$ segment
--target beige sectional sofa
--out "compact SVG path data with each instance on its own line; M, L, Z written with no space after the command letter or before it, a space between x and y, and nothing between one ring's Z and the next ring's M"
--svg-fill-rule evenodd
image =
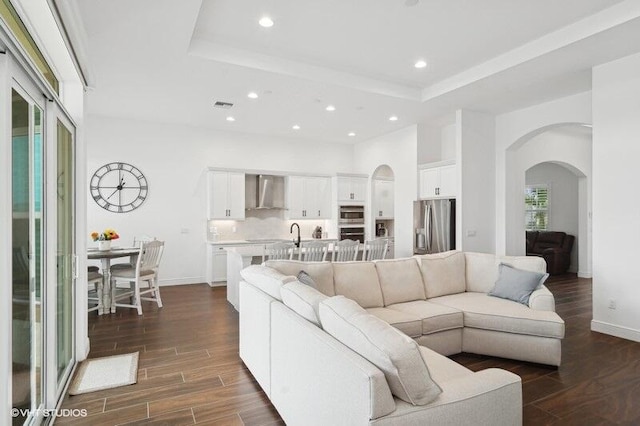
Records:
M444 356L462 352L491 355L558 366L561 360L561 340L564 335L564 322L554 311L555 304L552 294L542 285L531 294L528 305L488 295L498 277L498 264L505 263L520 269L544 273L546 266L540 257L499 257L488 254L454 252L375 262L307 263L292 261L269 261L260 266L252 266L242 271L243 280L240 285L240 355L287 424L354 424L476 424L509 425L522 423L521 378L502 370L490 369L474 373ZM364 318L373 322L373 331L387 323L415 341L431 377L442 391L437 398L424 405L412 405L390 391L388 371L383 372L349 340L340 340L340 332L323 330L321 310L332 304L337 294L354 301L368 313ZM300 270L309 274L319 293L295 283Z

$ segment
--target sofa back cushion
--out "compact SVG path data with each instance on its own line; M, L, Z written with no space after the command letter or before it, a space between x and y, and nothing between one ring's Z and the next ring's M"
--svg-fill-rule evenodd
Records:
M393 304L418 300L426 300L425 291L423 281L417 261L412 258L407 259L383 260L374 262L378 276L385 306Z
M241 271L240 273L243 280L255 286L279 301L282 301L281 292L281 287L286 283L297 280L294 276L284 274L277 270L263 265L251 265Z
M335 291L336 294L345 296L356 301L362 308L383 307L383 298L375 266L373 262L365 262L357 261L355 262L333 262L333 268Z
M542 273L542 274L546 273L546 263L543 257L535 256L502 256L497 259L498 264L503 263L519 269L535 272Z
M320 302L329 297L309 286L298 281L294 281L283 285L281 288L282 302L299 315L318 326L321 327L318 310Z
M421 272L425 287L426 297L431 298L453 294L462 293L466 291L466 281L465 274L466 270L464 253L457 251L450 251L446 252L419 256L415 256L419 263Z
M536 272L546 273L546 263L543 258L536 256L498 256L491 254L469 252L465 252L466 272L466 290L472 292L489 293L493 288L498 278L498 267L501 262L519 269Z
M354 301L341 296L336 296L320 302L319 314L325 331L375 365L384 373L393 395L413 405L424 405L434 400L443 390L432 380L430 373L415 341L382 320L368 313Z
M333 277L333 270L330 262L306 262L290 260L267 260L264 265L275 269L286 275L297 277L301 271L305 271L311 278L316 285L317 290L328 296L335 296Z

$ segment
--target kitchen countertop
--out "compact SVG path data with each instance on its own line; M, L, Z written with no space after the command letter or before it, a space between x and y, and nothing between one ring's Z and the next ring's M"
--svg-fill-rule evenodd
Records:
M274 243L279 242L283 242L294 241L290 238L285 239L283 238L276 238L270 239L264 238L266 239L259 239L237 240L216 240L218 241L207 240L207 244L216 245L261 245ZM339 241L335 238L325 238L321 239L305 238L301 238L301 242L317 241L334 242Z

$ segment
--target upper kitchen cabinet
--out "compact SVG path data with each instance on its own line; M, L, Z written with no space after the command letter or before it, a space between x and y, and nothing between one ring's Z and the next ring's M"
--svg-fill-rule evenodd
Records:
M457 195L457 170L455 164L449 164L441 165L441 163L433 163L435 164L423 165L419 171L419 199L449 198L455 198Z
M331 180L329 177L307 176L289 176L287 179L287 217L290 219L331 219Z
M367 178L366 176L337 176L337 190L338 202L343 204L346 203L364 203L366 200Z
M210 220L245 220L245 174L241 172L226 171L220 170L209 170L207 174L207 218Z
M375 219L393 219L394 215L394 180L373 179L374 192L373 209Z

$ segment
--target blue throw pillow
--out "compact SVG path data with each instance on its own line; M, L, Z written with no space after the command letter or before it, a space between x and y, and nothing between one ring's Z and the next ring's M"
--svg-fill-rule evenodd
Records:
M316 284L309 274L303 270L298 273L297 278L298 281L313 288L317 290L318 289Z
M548 273L542 273L523 270L515 268L507 264L501 263L499 266L499 275L494 287L488 295L511 300L528 305L530 294L545 282L549 275Z

